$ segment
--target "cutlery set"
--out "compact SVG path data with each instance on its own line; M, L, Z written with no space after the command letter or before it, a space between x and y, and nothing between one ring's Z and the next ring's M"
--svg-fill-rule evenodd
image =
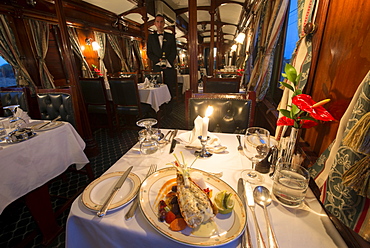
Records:
M256 186L254 190L252 189L251 185L247 182L244 188L244 180L240 177L238 184L238 193L244 203L246 202L248 207L251 211L256 231L256 239L258 248L264 248L268 247L273 248L278 248L279 246L272 228L267 210L267 206L271 203L271 198L269 190L263 186ZM265 243L259 227L255 212L255 203L263 207L267 227L268 243L267 247ZM250 238L248 223L247 222L245 232L242 238L242 248L248 248L252 247L252 244Z

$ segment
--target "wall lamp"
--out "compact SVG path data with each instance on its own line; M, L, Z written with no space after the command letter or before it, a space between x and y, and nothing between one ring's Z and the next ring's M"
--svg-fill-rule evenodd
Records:
M86 45L91 45L94 51L96 51L100 49L101 48L99 44L95 41L92 40L92 38L87 38L85 39Z
M239 33L237 37L235 39L236 42L242 44L244 41L246 35L244 34L246 33L241 32L243 33Z
M235 52L237 49L237 44L233 44L231 48L231 52Z

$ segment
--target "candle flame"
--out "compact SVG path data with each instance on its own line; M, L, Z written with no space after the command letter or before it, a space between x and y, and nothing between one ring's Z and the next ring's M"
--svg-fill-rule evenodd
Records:
M212 106L208 106L206 112L205 117L209 117L213 112L213 107Z

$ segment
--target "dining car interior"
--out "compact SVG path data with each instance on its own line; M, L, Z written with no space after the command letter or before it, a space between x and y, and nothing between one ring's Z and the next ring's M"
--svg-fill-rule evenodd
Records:
M77 247L221 247L225 248L370 247L370 1L321 0L0 0L0 247Z

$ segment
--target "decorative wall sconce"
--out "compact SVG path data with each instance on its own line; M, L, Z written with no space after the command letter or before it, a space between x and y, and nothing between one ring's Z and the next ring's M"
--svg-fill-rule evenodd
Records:
M231 48L231 52L235 52L237 49L237 44L233 44Z
M236 42L242 44L244 41L246 35L244 35L246 34L242 32L240 33L239 33L237 37L235 39Z
M97 42L92 40L92 38L87 38L85 39L86 45L91 45L94 51L98 51L101 47L100 46Z

